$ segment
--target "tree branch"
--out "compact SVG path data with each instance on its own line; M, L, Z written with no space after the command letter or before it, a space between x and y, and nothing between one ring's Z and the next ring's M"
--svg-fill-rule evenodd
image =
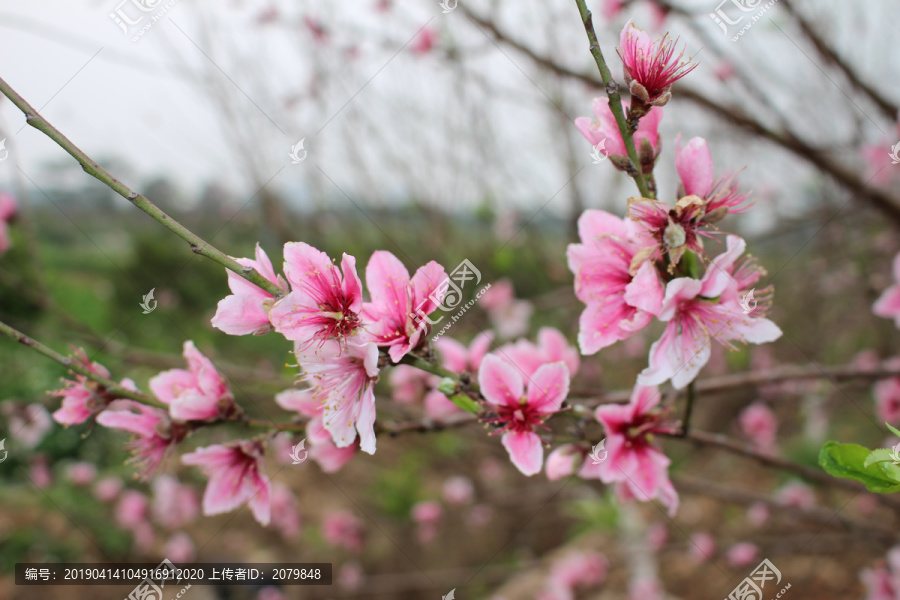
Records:
M27 123L50 138L80 163L84 171L100 181L187 242L195 253L210 259L244 278L250 282L275 296L279 296L282 292L278 286L266 279L253 268L242 266L236 261L208 243L173 219L148 199L132 190L101 167L47 121L4 80L0 77L0 91L17 107L24 113Z

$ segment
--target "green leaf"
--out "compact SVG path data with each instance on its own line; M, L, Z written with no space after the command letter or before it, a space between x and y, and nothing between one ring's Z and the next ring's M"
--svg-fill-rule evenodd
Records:
M900 438L900 430L897 429L890 425L889 423L885 422L885 424L890 431L895 435Z
M462 409L474 414L478 414L480 411L479 405L473 399L466 395L462 394L458 394L453 396L449 396L450 401L451 401Z
M874 464L878 463L893 462L896 458L896 453L891 449L880 448L872 451L866 459L863 467L868 467Z
M834 476L858 481L864 483L869 491L876 493L887 493L900 491L900 468L889 463L879 463L866 466L866 461L871 451L865 447L855 444L847 444L830 441L825 444L820 452L819 459L819 464L825 471Z

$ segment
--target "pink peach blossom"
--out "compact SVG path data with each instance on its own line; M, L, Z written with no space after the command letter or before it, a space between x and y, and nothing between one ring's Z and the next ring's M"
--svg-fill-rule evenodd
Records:
M443 507L437 501L424 501L413 506L411 514L413 520L417 525L416 534L418 541L422 544L427 544L434 540L438 534L443 513Z
M228 281L232 294L219 301L217 311L211 322L214 327L230 335L244 335L262 333L271 330L270 318L267 310L271 304L273 295L251 283L231 270L226 270ZM268 256L257 243L255 254L255 260L247 258L234 259L243 266L254 268L260 275L280 288L286 291L287 285L280 275L276 275Z
M437 30L429 26L424 26L413 41L410 47L415 54L426 54L432 50L436 45L439 37Z
M402 364L396 366L389 371L388 378L391 387L393 400L401 404L414 404L422 401L430 389L437 385L440 378L418 368ZM439 338L438 342L445 341L444 338ZM453 340L446 340L457 343Z
M337 471L353 457L359 448L358 440L350 446L339 448L335 445L331 435L323 426L323 405L316 399L311 390L304 390L292 389L276 394L275 399L280 406L287 410L293 410L310 419L306 426L306 439L309 444L308 448L309 458L318 464L325 473L332 473ZM294 445L289 441L281 451L285 458L288 465L292 462L288 455Z
M185 341L183 348L183 354L188 364L188 370L180 369L172 369L158 374L149 381L149 388L159 400L168 405L171 418L179 420L201 420L228 416L235 408L232 394L228 385L209 359L198 351L192 341Z
M893 377L877 381L873 386L873 390L876 402L876 412L880 421L891 423L896 423L900 422L900 377Z
M514 465L524 474L529 476L540 472L543 464L542 439L534 432L534 428L541 427L548 416L560 410L569 390L569 374L565 363L561 362L541 365L529 378L522 370L491 353L482 362L478 377L481 392L487 402L492 405L496 415L487 420L500 428L496 433L503 433L502 443L507 450ZM523 381L528 377L527 389Z
M620 46L617 51L624 65L625 79L631 93L644 102L658 106L664 106L671 96L670 89L672 84L695 69L699 65L681 61L683 51L675 56L675 50L678 40L668 40L668 34L655 41L629 21L620 33Z
M159 409L129 400L117 400L97 417L97 423L106 427L128 431L135 435L128 447L133 455L132 460L139 468L138 476L144 478L151 476L156 470L165 457L169 449L183 440L187 433L183 424L172 422L167 414Z
M571 475L575 473L582 467L587 451L584 447L578 444L563 444L550 452L547 458L545 470L547 477L550 481L555 481Z
M447 504L456 505L470 504L474 499L475 492L473 483L468 477L462 476L454 476L447 479L442 486L442 495L444 500Z
M174 533L165 544L163 551L163 555L176 564L192 561L196 555L196 550L193 542L189 535L182 531Z
M575 294L587 306L580 317L578 340L582 354L592 354L618 341L626 339L647 325L660 308L663 298L663 288L653 264L646 260L638 266L632 264L640 248L634 223L625 221L605 211L587 210L580 217L578 223L579 235L582 243L569 245L567 252L569 270L575 275Z
M634 390L628 405L604 405L596 409L595 417L603 426L607 434L605 446L607 453L606 460L597 465L586 463L581 473L582 477L589 478L596 477L607 483L620 483L622 488L621 492L643 501L656 498L669 508L669 514L674 515L678 506L678 496L668 476L669 459L651 443L653 433L668 433L672 431L672 427L663 423L665 413L657 409L661 396L655 386L637 386Z
M742 433L751 440L756 448L767 453L772 453L776 446L776 435L778 424L777 419L768 406L760 402L755 402L744 409L737 418Z
M335 445L340 449L353 445L358 435L361 450L373 455L377 447L373 425L376 417L374 389L374 382L379 372L378 364L378 350L374 343L363 341L357 338L350 338L342 344L334 339L327 340L318 347L296 347L295 355L302 372L301 380L311 385L311 394L323 407L322 415L324 427L331 435Z
M366 267L366 281L372 301L363 305L363 314L368 322L367 327L369 339L379 346L387 346L390 357L396 363L407 353L418 346L423 339L427 323L423 320L439 306L443 299L447 277L443 267L433 261L418 269L412 279L401 261L388 251L375 251Z
M756 545L749 542L741 542L732 546L727 553L727 561L734 567L744 567L749 565L758 559L759 553L759 549Z
M342 590L352 591L360 589L365 579L365 574L358 562L344 562L339 569L336 575L336 582Z
M357 274L355 257L344 253L339 269L326 254L303 242L284 244L284 271L293 291L273 305L270 315L275 330L290 340L298 342L302 346L316 342L320 345L330 338L343 341L357 333L361 325L360 315L363 305L362 284Z
M682 389L695 378L710 357L710 344L713 338L727 347L732 347L732 342L754 343L759 344L773 341L781 336L781 330L767 318L746 313L739 302L739 292L742 280L736 271L737 279L728 273L746 246L742 239L729 235L727 251L715 259L701 281L686 277L675 278L668 283L658 319L669 324L662 336L650 349L650 364L638 377L638 385L659 385L670 378L675 389ZM755 315L765 312L761 306L751 313Z
M117 523L124 528L131 529L145 522L147 518L149 504L146 497L141 493L135 490L126 490L122 495L118 503L115 508L114 515Z
M348 511L337 511L326 514L322 523L322 535L326 542L333 547L346 549L354 553L361 551L363 546L363 523Z
M487 311L492 326L496 331L499 338L508 339L524 334L528 330L529 322L534 309L531 303L525 300L516 299L512 283L507 279L500 279L489 287L480 300L479 305ZM509 238L515 235L514 231L508 235L498 235L498 237Z
M900 253L893 259L893 275L896 283L886 289L874 304L872 310L878 316L894 319L896 327L900 328Z
M47 457L42 454L37 454L32 457L30 464L28 476L31 482L39 489L43 489L51 485L53 481L51 473L47 463Z
M575 119L574 124L579 131L593 147L603 143L599 150L605 150L609 155L618 157L627 158L627 151L615 118L609 106L609 100L606 96L594 98L592 105L593 117L579 117ZM652 107L647 115L640 120L637 129L633 134L635 146L640 152L643 145L646 149L642 151L647 154L650 162L657 157L662 149L658 132L658 127L663 115L663 110L658 107Z
M291 539L295 538L300 534L301 528L301 522L298 503L296 498L291 490L279 483L272 485L271 502L271 519L273 525L285 539Z
M771 515L771 512L767 504L757 502L750 506L747 512L747 519L750 524L757 528L761 527L767 522Z
M496 354L519 368L528 378L543 364L558 362L564 362L571 378L576 375L580 366L580 359L578 350L570 345L565 337L559 330L549 327L544 327L539 330L536 344L524 339L502 346Z
M816 497L814 491L808 486L799 482L789 482L782 487L776 494L777 499L782 505L808 509L816 507Z
M19 445L29 449L36 447L53 427L53 422L45 407L40 403L20 404L12 402L5 402L0 406L7 421L7 428L11 437L17 441Z
M79 486L86 486L93 482L97 474L97 470L95 466L90 463L84 462L77 462L68 466L66 470L67 479L74 485Z
M669 536L668 529L662 523L653 523L648 528L646 534L646 543L649 549L655 553L660 551L664 547L668 540Z
M162 475L155 478L152 483L153 497L151 508L151 514L155 520L169 530L175 530L183 527L195 519L199 513L199 503L193 489L180 483L175 477L168 475Z
M0 192L0 221L10 221L17 212L17 200L12 194L5 192Z
M72 379L64 380L64 388L49 393L53 396L62 398L62 406L51 415L59 423L65 425L74 425L82 423L107 405L113 399L102 386L82 375L75 373ZM98 363L89 361L83 350L74 350L73 359L96 376L108 379L111 375L106 368Z
M93 494L99 501L109 503L116 499L122 490L124 485L120 478L113 476L107 476L98 480L93 487Z
M697 532L691 535L690 540L689 552L694 561L698 563L703 563L711 560L715 553L716 545L715 538L710 534L706 532Z
M494 337L491 332L483 332L475 337L468 348L459 342L449 338L441 337L434 343L442 362L444 368L454 373L461 374L465 372L476 374L483 358L489 350ZM429 419L442 420L453 414L458 413L461 409L438 390L433 389L425 394L425 414ZM425 377L430 387L436 387L441 378L416 369L419 378ZM395 370L406 367L400 364Z
M713 161L706 140L699 137L691 138L685 146L681 146L681 136L676 137L676 151L675 164L685 195L696 195L705 201L702 212L699 216L700 220L707 223L715 223L727 213L744 213L752 207L752 203L747 203L750 194L741 193L732 175L716 180L714 176Z
M256 521L265 526L270 522L270 481L263 473L263 446L258 442L242 441L225 445L215 445L197 448L194 452L182 456L182 463L200 467L209 479L202 501L203 514L208 516L232 511L247 502Z

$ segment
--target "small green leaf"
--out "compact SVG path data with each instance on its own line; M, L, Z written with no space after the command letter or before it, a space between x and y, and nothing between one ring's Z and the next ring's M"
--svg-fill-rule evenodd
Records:
M896 459L896 455L892 449L879 449L873 450L865 460L864 467L868 467L874 464L879 463L892 462Z
M889 423L885 422L885 424L890 431L895 435L900 438L900 430L897 429L890 425Z
M825 444L820 452L819 463L824 470L833 476L855 480L864 483L869 491L877 493L887 493L900 491L900 468L890 463L878 463L866 466L866 461L871 451L865 447L855 444L846 444L830 441Z
M473 399L466 395L462 394L456 394L458 395L448 396L451 401L462 409L474 414L478 414L480 411L479 405Z

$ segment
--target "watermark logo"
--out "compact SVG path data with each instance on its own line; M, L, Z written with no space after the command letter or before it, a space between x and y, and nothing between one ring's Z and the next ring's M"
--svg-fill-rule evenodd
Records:
M893 146L892 145L891 151L889 155L893 164L900 164L900 142L899 142ZM0 148L2 148L2 143L0 143ZM5 159L6 158L0 159L0 161ZM5 139L2 141L5 142Z
M480 284L482 277L481 272L468 259L464 259L431 293L419 303L409 315L418 329L426 330L429 325L435 325L443 321L444 315L432 320L424 310L425 304L431 304L435 306L435 310L450 312L460 307L463 297L463 290L471 280L474 287ZM490 287L490 283L477 293L475 298L463 305L455 315L450 315L450 322L434 337L433 341L443 335Z
M154 298L154 294L155 288L152 288L149 293L143 296L143 301L139 305L143 310L143 314L148 314L152 312L157 306L157 302Z
M304 148L304 144L305 138L302 138L298 143L291 147L291 151L289 154L292 164L298 164L302 162L307 157L307 152ZM302 156L300 153L302 150Z
M440 5L444 14L450 13L456 8L458 4L458 0L441 0Z
M454 588L446 595L442 595L442 600L455 600L455 588Z
M782 578L782 574L774 565L770 560L764 559L729 595L726 600L761 600L763 597L763 590L768 582L774 581L770 589L780 584ZM786 591L792 586L789 582L774 598L781 598Z
M308 452L305 448L305 443L306 439L305 438L299 442L299 443L292 447L292 450L289 457L293 460L292 464L295 465L303 463L308 457Z
M754 298L755 288L753 288L740 299L739 303L745 315L750 313L758 307L758 301Z
M604 138L593 147L593 150L590 155L593 160L593 164L600 164L606 160L609 155L609 151L605 147L606 142L606 138Z
M150 574L132 590L125 600L162 600L166 582L171 583L175 581L176 573L180 571L169 559L164 559L156 568L151 570ZM179 592L175 596L175 598L181 598L187 590L191 588L191 584L188 584Z
M2 451L2 458L0 458L0 463L4 462L6 460L8 453L5 449L5 442L6 438L5 438L1 440L0 441L0 451Z
M735 42L761 18L778 0L770 0L764 4L764 0L722 0L713 12L708 15L718 25L727 37L730 33L729 29L733 26L741 27L737 30L732 30L735 34L731 37L731 41ZM729 7L730 15L722 7L729 3L738 9L737 13ZM757 11L753 15L745 14Z
M9 153L5 146L6 142L6 138L3 138L0 142L0 163L4 162L8 157Z
M163 0L122 0L109 15L110 19L121 29L124 35L131 35L131 41L136 42L176 4L179 0L169 0L163 4Z
M594 465L600 464L606 460L608 452L605 448L605 443L606 439L605 438L600 442L593 446L591 451L588 455Z

